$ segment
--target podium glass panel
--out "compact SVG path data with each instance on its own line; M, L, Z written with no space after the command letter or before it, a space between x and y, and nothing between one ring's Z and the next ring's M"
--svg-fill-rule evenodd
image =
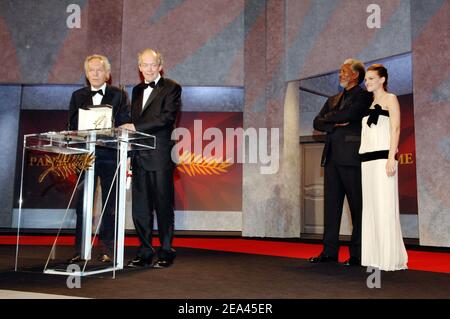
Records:
M51 132L24 136L24 142L18 215L16 219L17 229L17 237L15 271L35 271L51 274L84 276L107 272L114 272L123 268L125 217L127 155L130 150L150 150L155 148L157 140L154 136L122 129L104 129L98 130ZM35 236L34 228L41 218L51 219L53 227L51 235ZM80 259L70 261L77 254ZM29 236L30 230L33 236Z

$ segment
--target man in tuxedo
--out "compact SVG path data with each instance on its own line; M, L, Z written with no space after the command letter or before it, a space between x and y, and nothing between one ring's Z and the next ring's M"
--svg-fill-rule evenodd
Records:
M94 105L107 104L112 106L113 125L117 127L130 121L130 109L128 97L125 91L105 83L109 80L111 67L107 57L100 55L91 55L85 58L84 66L86 77L90 85L73 92L70 103L68 128L71 130L78 130L78 109ZM102 251L100 255L100 261L107 263L111 261L114 245L114 232L115 198L116 192L114 186L107 202L107 196L110 189L117 166L117 155L116 150L100 146L96 146L95 155L96 156L94 169L95 173L95 185L98 178L100 178L102 193L102 204L106 206L103 214L99 236L102 247ZM77 219L76 224L76 253L68 262L75 263L82 260L81 253L82 232L83 218L83 202L82 189L79 192L76 210Z
M132 190L132 209L133 220L140 244L136 257L129 262L128 266L133 267L153 266L155 268L167 268L173 264L176 252L172 247L172 242L174 230L174 184L173 175L174 163L171 158L171 150L174 145L171 136L181 105L181 86L173 80L161 76L163 61L161 54L151 49L146 49L138 54L138 67L144 78L144 82L134 87L132 93L132 123L123 125L122 127L156 136L156 148L152 150L140 150L135 153L131 161L133 173ZM159 237L161 245L157 255L157 261L153 263L155 251L152 245L153 211L155 211L157 220Z
M329 98L314 120L314 128L319 131L326 132L326 140L321 163L325 170L324 183L324 226L323 249L319 256L310 258L310 262L314 263L327 262L338 262L339 236L344 197L347 196L350 209L353 227L350 246L350 258L343 263L347 265L361 265L361 234L362 212L361 167L361 163L358 152L360 144L361 126L362 118L371 104L372 98L370 94L359 86L365 77L365 71L363 63L354 59L347 59L341 67L339 74L340 85L344 88L343 92Z

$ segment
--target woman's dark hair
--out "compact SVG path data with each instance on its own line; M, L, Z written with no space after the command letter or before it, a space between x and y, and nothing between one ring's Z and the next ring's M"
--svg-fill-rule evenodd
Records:
M385 78L385 82L383 83L383 87L385 91L387 91L388 79L388 73L386 68L381 64L374 64L370 66L369 66L367 70L368 71L376 71L379 77L383 77Z

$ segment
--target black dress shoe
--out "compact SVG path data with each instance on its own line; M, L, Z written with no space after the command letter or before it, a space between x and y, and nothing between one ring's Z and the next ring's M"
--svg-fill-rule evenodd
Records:
M159 259L153 266L153 268L166 268L170 267L173 263L173 260L163 259Z
M343 265L348 266L361 266L361 260L359 258L353 257L351 257L343 263Z
M337 262L337 258L335 258L328 256L324 254L320 254L319 256L315 257L311 257L309 260L309 262L314 263L334 262Z
M72 264L73 263L77 263L83 261L84 261L79 254L76 254L71 258L66 261Z
M135 258L129 262L127 266L129 267L136 268L147 267L152 266L152 258L145 259L143 258L137 257Z

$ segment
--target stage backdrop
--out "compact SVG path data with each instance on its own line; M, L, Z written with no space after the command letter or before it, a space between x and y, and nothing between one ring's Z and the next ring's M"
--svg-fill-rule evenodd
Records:
M201 211L242 211L242 164L235 161L229 162L231 154L227 154L227 143L232 143L233 158L237 159L237 149L241 147L240 139L226 140L226 129L242 128L243 117L241 112L182 112L177 127L187 129L191 138L189 151L178 147L177 152L179 156L180 162L175 171L175 206L176 210ZM208 137L203 135L210 128L215 128L221 130L221 136ZM199 145L203 155L196 152L195 145ZM188 165L184 164L190 159L198 160ZM212 149L211 156L205 153Z
M231 154L227 154L226 129L242 128L242 112L181 112L177 126L184 134L180 141L184 143L189 139L190 149L177 148L180 153L178 157L180 162L175 169L174 179L175 183L175 209L181 211L242 211L242 164L227 161ZM56 158L56 154L37 152L27 152L25 164L25 177L26 185L23 204L23 208L63 208L70 199L72 189L77 179L77 175L58 176L51 172L46 174L51 164L50 159ZM18 203L21 171L23 139L24 134L64 130L67 122L67 111L54 111L22 110L21 116L17 157L15 189L15 203ZM208 138L204 133L210 128L219 129L223 138L216 136ZM233 158L237 158L237 149L241 146L239 137L232 141ZM203 150L212 150L211 156L206 156Z
M399 196L400 214L418 214L417 197L416 164L415 132L414 127L414 118L413 95L411 94L398 96L401 110L401 132L398 150L399 162L398 178L399 188Z

